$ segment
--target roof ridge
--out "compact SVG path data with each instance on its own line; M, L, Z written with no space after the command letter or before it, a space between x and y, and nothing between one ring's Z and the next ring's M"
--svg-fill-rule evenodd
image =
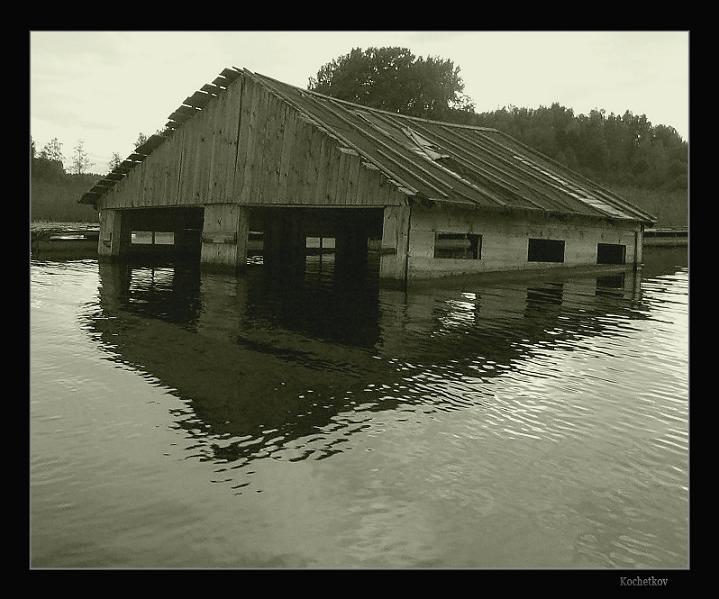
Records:
M483 131L490 131L494 132L499 130L494 128L463 124L440 120L414 116L385 110L356 103L334 97L311 90L305 89L295 85L289 84L260 73L254 72L254 75L263 79L267 79L288 87L291 87L303 93L311 94L328 100L348 105L360 109L412 120L436 124L442 124L467 129Z

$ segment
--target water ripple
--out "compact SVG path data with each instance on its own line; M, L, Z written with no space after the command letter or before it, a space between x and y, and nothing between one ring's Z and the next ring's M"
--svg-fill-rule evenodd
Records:
M200 273L187 268L99 265L95 261L33 262L31 271L32 445L33 542L39 562L65 565L98 563L127 564L153 554L158 564L227 564L227 555L246 555L245 563L372 565L383 555L383 564L488 567L681 567L687 561L688 493L688 269L656 266L648 276L578 277L394 291L367 286L345 288L323 272L312 272L289 288L267 279L258 270L239 277ZM192 541L177 548L181 533ZM114 531L101 538L93 530Z

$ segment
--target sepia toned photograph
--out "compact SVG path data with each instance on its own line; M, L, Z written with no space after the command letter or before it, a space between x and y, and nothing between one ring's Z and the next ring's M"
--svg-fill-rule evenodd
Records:
M661 572L689 569L689 31L67 31L32 30L28 33L30 53L30 276L29 569L34 570L375 570L586 571L616 574L616 586L671 586Z

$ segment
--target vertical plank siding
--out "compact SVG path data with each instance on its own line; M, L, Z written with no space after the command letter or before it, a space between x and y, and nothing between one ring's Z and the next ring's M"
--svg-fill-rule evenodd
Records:
M189 119L101 199L100 208L123 208L169 206L198 206L210 204L272 205L377 206L403 204L405 196L378 171L363 164L363 159L352 150L340 151L341 141L329 135L287 102L246 76L240 76L225 92L211 99L203 109Z

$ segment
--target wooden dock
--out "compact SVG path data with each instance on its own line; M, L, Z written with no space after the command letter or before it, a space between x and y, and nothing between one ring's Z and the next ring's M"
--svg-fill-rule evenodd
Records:
M88 228L78 228L74 229L58 228L35 229L31 231L31 255L38 257L49 255L56 257L61 257L97 256L99 236L100 232L99 227Z

